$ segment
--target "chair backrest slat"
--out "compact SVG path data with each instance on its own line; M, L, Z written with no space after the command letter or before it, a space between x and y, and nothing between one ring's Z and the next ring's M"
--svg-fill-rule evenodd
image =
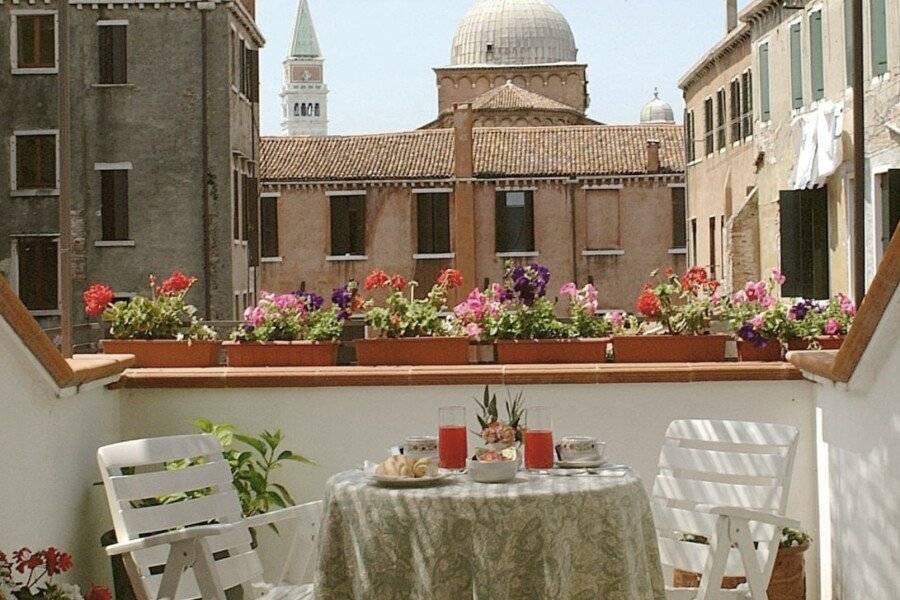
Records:
M235 512L235 506L240 506L236 492L232 490L221 492L184 501L137 509L127 509L123 511L122 519L129 532L140 534L158 532L186 526L216 522L232 522L239 519L241 512Z
M223 461L212 462L189 466L182 469L156 471L125 476L120 475L110 477L110 482L118 498L122 501L129 501L153 498L230 484L232 477L227 463Z
M666 439L678 439L737 444L744 444L754 446L776 446L789 447L795 443L798 435L796 428L784 425L763 423L753 423L737 421L709 420L701 420L681 420L672 422L666 433Z
M651 498L651 504L655 525L659 535L676 539L681 535L686 533L711 539L714 535L717 517L708 513L676 508L669 505L666 500L658 498ZM751 538L755 541L766 541L772 538L774 531L774 526L758 523L750 523L750 530Z
M782 487L777 486L738 485L689 479L664 475L658 475L653 486L653 497L676 501L671 503L681 506L695 504L716 505L773 511L778 511L781 504Z
M743 476L749 478L763 478L778 479L782 477L786 466L786 457L781 454L764 454L716 451L688 448L665 444L662 449L659 466L666 469L693 472L737 476Z
M98 458L105 467L110 469L167 463L186 458L205 457L214 460L221 457L222 446L214 436L200 434L198 435L186 435L144 439L118 443L103 447L98 450Z

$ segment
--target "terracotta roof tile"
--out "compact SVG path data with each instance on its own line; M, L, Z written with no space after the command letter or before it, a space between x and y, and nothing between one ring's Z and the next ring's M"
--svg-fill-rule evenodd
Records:
M488 91L474 99L471 104L473 110L512 110L531 109L556 111L579 112L575 108L520 87L508 81L506 84Z
M680 125L657 124L653 125L528 127L512 128L475 128L474 152L476 177L520 177L630 175L646 173L646 142L652 138L661 141L660 160L662 173L683 172L683 131ZM261 147L260 173L262 181L330 181L353 180L428 179L452 178L453 169L453 131L448 128L410 132L358 136L310 137L263 137Z

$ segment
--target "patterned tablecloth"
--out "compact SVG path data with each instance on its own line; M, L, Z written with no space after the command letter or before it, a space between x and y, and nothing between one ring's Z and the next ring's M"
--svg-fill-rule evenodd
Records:
M513 483L496 485L478 484L461 475L438 487L411 489L387 489L370 484L359 470L336 475L329 481L320 542L316 588L317 600L628 600L665 600L664 586L652 516L645 491L637 477L562 477L521 474Z

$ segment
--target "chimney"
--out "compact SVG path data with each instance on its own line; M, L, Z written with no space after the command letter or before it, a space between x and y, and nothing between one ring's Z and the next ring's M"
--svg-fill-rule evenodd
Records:
M737 0L725 0L726 4L726 33L729 33L736 29L738 22Z
M654 139L648 139L646 145L646 167L648 173L658 173L660 170L660 153L661 141Z
M474 171L474 164L473 147L474 143L473 132L475 118L469 103L458 103L453 105L453 119L452 117L454 140L454 176L458 178L472 178Z

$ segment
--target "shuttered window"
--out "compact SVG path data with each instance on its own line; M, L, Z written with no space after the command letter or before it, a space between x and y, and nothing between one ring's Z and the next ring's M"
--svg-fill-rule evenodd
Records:
M759 46L759 75L760 97L760 113L761 121L766 122L771 120L770 78L769 63L769 43L764 43Z
M248 71L247 78L247 88L245 94L251 102L255 103L259 102L259 50L247 49L247 67Z
M742 126L743 134L745 138L753 136L753 82L752 71L748 70L743 73L741 80L742 95Z
M880 176L880 183L882 218L882 240L883 250L885 251L897 229L900 218L900 169L893 169Z
M119 24L102 24L98 25L99 77L99 84L127 84L127 25Z
M792 109L800 109L804 106L803 85L802 46L802 30L801 23L797 22L790 26L790 53Z
M731 140L734 143L741 141L742 137L742 113L741 90L741 85L740 80L736 78L730 82L730 118Z
M686 200L684 187L673 187L671 190L672 212L672 243L671 248L676 249L687 248L686 233Z
M417 221L417 253L422 254L443 254L451 252L450 234L449 193L418 193L416 197Z
M716 231L716 216L711 216L708 221L708 238L709 274L711 278L717 278L717 272Z
M28 309L34 311L54 311L59 309L58 292L58 267L57 244L56 239L49 237L35 237L17 239L18 281L19 297Z
M707 98L704 103L705 149L706 156L714 153L714 114L713 101L711 98Z
M785 296L795 296L813 299L828 299L830 292L829 277L828 219L827 188L812 190L781 191L780 196L780 223L781 269L788 278L782 289Z
M246 223L245 229L247 233L247 242L249 266L258 266L260 255L260 222L259 191L258 180L251 176L246 178L246 192L243 196L245 209L244 215Z
M34 189L53 189L57 188L56 171L57 162L56 151L56 134L41 134L37 135L15 135L16 182L15 189L19 190Z
M278 216L278 198L271 196L262 196L260 200L261 242L261 256L268 258L279 257Z
M352 255L365 255L365 241L366 215L365 194L349 196L334 196L330 197L331 209L331 255L335 256Z
M122 169L100 171L101 187L101 207L102 239L106 241L116 241L129 240L128 170Z
M727 109L726 104L726 93L724 89L722 89L717 92L717 116L716 127L717 149L723 149L726 145L726 123L727 117L726 113Z
M876 77L885 74L888 70L887 30L886 13L886 0L870 0L871 26L871 57L873 76Z
M697 218L692 218L690 221L690 228L691 254L690 258L692 263L696 265L698 261L698 225Z
M242 213L240 200L241 182L241 176L237 169L233 170L232 195L232 231L234 240L238 241L243 238L242 233L241 215Z
M535 248L534 233L533 191L502 191L496 193L495 202L495 244L497 252L533 252Z
M845 54L845 63L846 87L852 87L853 83L854 64L853 53L854 34L853 25L853 2L850 0L845 0L843 4L844 28Z
M16 67L24 69L47 68L56 68L56 35L55 14L15 14L16 49Z
M685 141L687 162L693 162L696 158L696 154L695 121L695 116L694 111L688 111L686 115L685 122L686 134Z
M621 197L619 189L604 189L600 190L586 190L587 250L621 249L620 220Z
M823 55L823 39L822 10L818 10L810 14L809 18L810 24L810 54L811 82L812 96L814 101L820 100L824 97L825 91Z

